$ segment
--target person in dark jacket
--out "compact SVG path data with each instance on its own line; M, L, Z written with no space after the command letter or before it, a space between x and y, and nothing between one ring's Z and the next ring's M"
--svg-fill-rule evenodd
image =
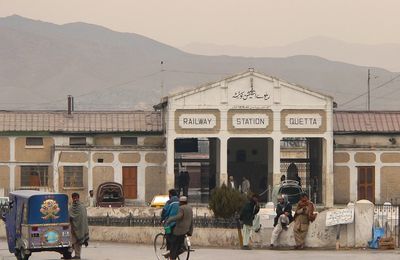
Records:
M249 245L249 241L251 233L251 231L253 228L253 221L260 208L258 202L258 196L257 194L253 194L250 198L248 202L246 202L240 213L240 219L243 224L242 232L243 240L243 249L250 249Z
M171 238L171 247L169 256L171 260L175 260L181 252L182 246L184 243L185 235L191 236L193 233L193 212L191 207L187 203L187 197L182 195L179 199L180 205L179 210L177 215L168 218L167 223L168 224L172 222L176 222L176 225L173 231L173 234Z
M188 171L181 171L178 178L179 186L179 190L178 195L180 196L182 190L183 196L184 196L188 197L188 192L190 181L190 176Z
M278 203L276 207L276 216L274 219L274 228L271 237L271 242L270 246L273 247L275 246L279 236L282 231L283 230L287 231L287 225L288 227L289 223L293 221L292 210L292 206L288 200L288 199L287 195L280 195L280 197L278 197Z

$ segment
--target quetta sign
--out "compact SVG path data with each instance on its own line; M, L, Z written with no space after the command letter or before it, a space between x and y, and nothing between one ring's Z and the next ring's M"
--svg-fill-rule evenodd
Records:
M285 119L285 123L288 128L307 129L317 129L321 127L322 123L322 118L320 114L288 114Z

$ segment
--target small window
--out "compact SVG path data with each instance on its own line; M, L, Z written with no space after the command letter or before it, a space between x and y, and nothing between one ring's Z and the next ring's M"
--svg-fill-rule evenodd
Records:
M27 137L26 140L26 146L43 146L43 138L41 137Z
M64 171L64 187L69 187L73 188L80 187L78 188L83 187L83 167L81 166L65 166L63 167Z
M121 145L137 145L137 137L121 137Z
M21 187L47 187L48 185L48 166L21 166Z
M86 137L70 137L69 143L71 144L69 145L84 145L88 144L86 142Z

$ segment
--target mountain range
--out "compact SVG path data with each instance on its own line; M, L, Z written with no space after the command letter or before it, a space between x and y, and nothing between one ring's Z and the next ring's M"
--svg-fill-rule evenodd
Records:
M400 95L399 82L396 77L400 74L376 67L370 67L329 60L318 56L302 55L283 57L247 57L220 55L211 56L192 54L137 34L116 32L100 26L78 22L60 25L14 16L0 18L0 92L0 109L8 110L25 109L65 109L67 95L73 95L75 99L75 110L116 110L149 109L160 100L162 96L185 89L191 88L241 72L251 67L260 72L333 96L340 109L366 109L366 95L347 104L347 101L364 93L367 89L367 70L371 68L372 109L381 110L392 110L399 109L398 102Z

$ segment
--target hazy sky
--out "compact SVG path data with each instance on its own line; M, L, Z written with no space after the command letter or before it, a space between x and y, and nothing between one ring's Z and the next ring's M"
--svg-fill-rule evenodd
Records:
M193 42L213 43L217 44L259 47L282 45L314 36L321 35L330 37L349 42L369 44L388 43L400 43L400 0L259 0L140 0L0 0L0 17L16 14L30 18L61 24L79 21L101 25L117 31L137 33L177 47Z

